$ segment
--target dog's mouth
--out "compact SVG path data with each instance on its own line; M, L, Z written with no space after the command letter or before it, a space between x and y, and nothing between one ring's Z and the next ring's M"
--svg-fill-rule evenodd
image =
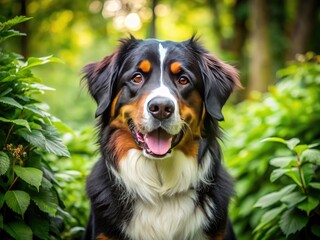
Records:
M168 154L170 154L172 149L181 141L183 134L182 130L176 135L172 135L160 127L150 132L144 134L140 132L134 124L132 120L128 120L128 125L135 141L140 148L144 150L144 153L155 158L164 158Z

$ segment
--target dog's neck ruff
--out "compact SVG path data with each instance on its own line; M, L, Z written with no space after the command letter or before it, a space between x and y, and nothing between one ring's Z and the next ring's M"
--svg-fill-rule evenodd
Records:
M147 159L140 150L133 149L128 152L127 156L119 161L118 171L113 170L113 173L116 177L118 183L124 186L130 196L123 196L123 199L135 199L132 219L122 227L124 233L132 239L139 240L146 240L153 239L155 240L204 239L203 227L208 217L213 217L214 205L210 200L205 201L204 207L208 210L206 214L203 211L196 203L198 201L197 196L196 189L199 184L210 184L209 180L211 158L207 152L202 165L198 165L197 160L192 157L187 156L180 151L173 151L171 157L160 160ZM207 215L208 212L213 214Z

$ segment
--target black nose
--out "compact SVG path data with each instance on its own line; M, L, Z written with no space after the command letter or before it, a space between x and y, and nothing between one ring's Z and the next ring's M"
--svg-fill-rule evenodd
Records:
M154 117L159 120L163 120L168 118L171 116L175 109L175 107L174 103L171 99L163 97L154 97L148 104L148 110L153 116Z

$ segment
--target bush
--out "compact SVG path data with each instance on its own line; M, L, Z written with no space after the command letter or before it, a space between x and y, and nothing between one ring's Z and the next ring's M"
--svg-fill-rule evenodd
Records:
M49 154L69 157L69 152L62 142L54 125L56 119L45 110L45 104L37 99L35 95L51 89L42 84L31 72L30 68L50 62L60 62L54 57L35 58L31 57L26 62L22 61L22 57L14 53L1 49L0 56L0 147L0 239L40 239L59 238L63 225L63 217L70 217L63 209L63 204L57 190L59 185L55 178L48 159ZM29 19L24 17L17 17L13 19L0 23L0 42L14 36L23 35L11 29L15 25Z
M296 138L291 139L287 141L281 138L269 138L264 141L279 142L285 144L292 153L288 155L277 157L271 160L270 164L276 168L271 172L270 179L271 182L279 181L282 187L277 191L268 194L259 199L255 206L265 209L259 224L254 231L255 235L255 239L273 239L277 236L277 239L285 239L289 237L296 240L303 239L307 240L311 239L315 239L320 236L320 150L312 149L320 144L306 145L298 145L300 140Z
M273 169L269 164L269 160L277 156L282 156L288 154L288 152L275 143L262 143L261 140L267 138L275 136L286 139L298 138L305 143L313 143L319 141L320 137L320 96L319 92L320 84L320 72L319 57L309 54L301 61L292 63L286 68L279 71L277 75L281 78L278 84L269 88L269 92L265 94L253 93L250 99L242 102L234 107L225 108L226 121L223 126L227 133L227 140L224 146L224 152L226 163L231 171L236 180L236 185L237 197L233 203L233 207L230 212L238 235L241 239L252 239L252 232L258 225L264 210L257 208L252 208L259 198L269 192L279 190L284 186L278 182L269 183L269 177Z

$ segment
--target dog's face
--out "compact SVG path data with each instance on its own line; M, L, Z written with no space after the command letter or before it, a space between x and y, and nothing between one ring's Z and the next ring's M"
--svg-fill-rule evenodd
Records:
M102 115L103 124L109 125L111 133L111 138L117 158L121 159L130 149L141 149L145 157L152 159L160 159L169 157L173 149L181 150L185 155L196 156L198 151L198 143L204 128L204 121L209 119L213 121L222 120L221 109L235 85L240 85L234 68L222 62L208 53L193 39L183 42L159 41L154 39L138 40L133 38L124 40L117 51L100 62L87 65L84 69L90 92L98 104L96 115Z

